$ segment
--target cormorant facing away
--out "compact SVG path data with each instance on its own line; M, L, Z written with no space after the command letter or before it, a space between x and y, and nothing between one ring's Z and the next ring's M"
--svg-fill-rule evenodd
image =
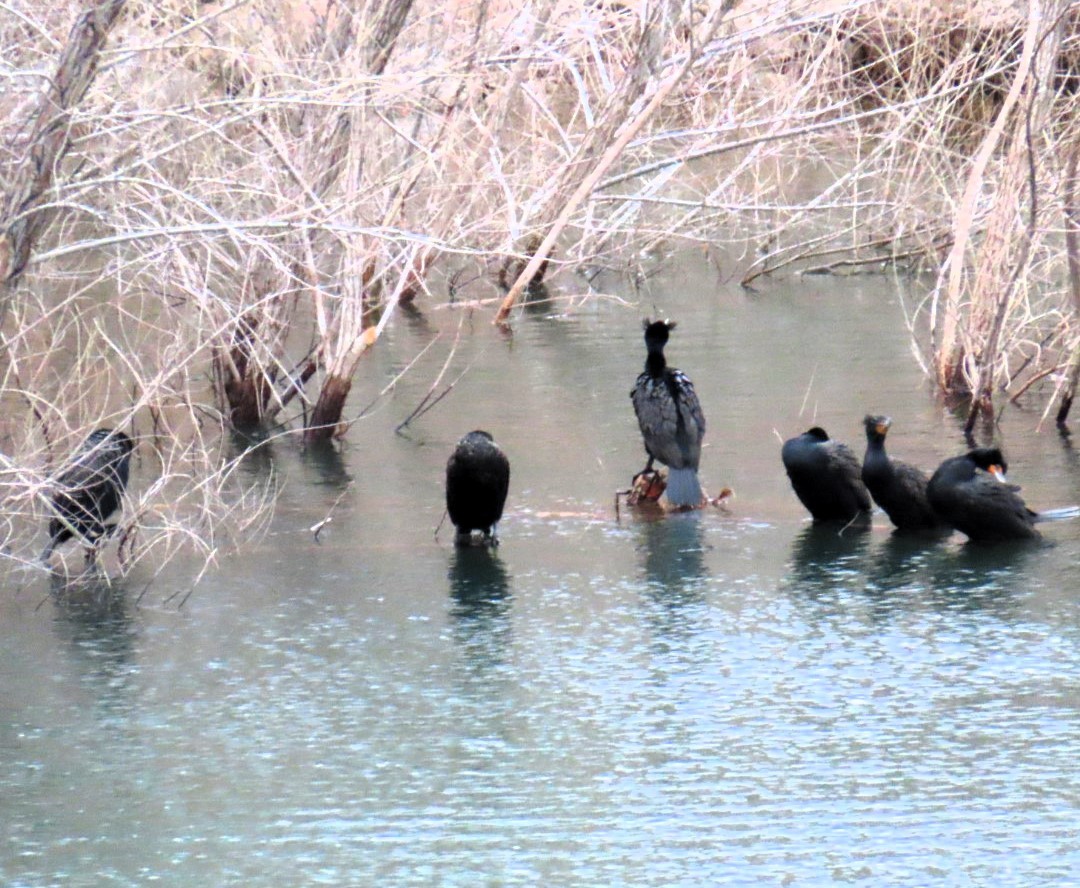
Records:
M49 524L49 542L41 556L42 562L47 562L56 547L78 534L87 546L87 563L93 561L99 541L116 529L116 524L105 525L106 519L120 507L122 496L128 484L130 456L134 446L132 439L122 431L102 428L91 433L54 480L56 490L51 499L51 505L55 513Z
M457 530L457 544L467 546L473 529L482 531L487 542L497 545L496 526L502 515L509 485L510 471L509 460L487 431L475 430L462 437L448 461L446 471L446 505L451 520Z
M868 415L864 418L867 446L862 468L861 478L873 499L886 513L897 528L904 531L945 532L950 528L934 511L927 496L928 476L916 467L898 460L891 460L885 450L885 439L892 422L889 417Z
M868 515L871 509L871 499L861 479L861 467L855 454L844 444L831 440L822 428L814 427L802 434L783 443L781 457L795 493L811 514L815 522L838 521L848 523L862 515Z
M1005 482L1007 464L999 448L975 448L965 454L947 459L936 470L928 485L928 494L930 502L941 518L974 541L989 542L1037 538L1041 536L1034 526L1037 521L1070 518L1080 516L1080 507L1068 507L1038 512L1029 509L1019 494L1019 487Z
M669 467L666 494L669 502L676 507L695 507L700 505L704 497L698 478L701 444L706 428L704 416L691 380L681 371L667 366L663 349L676 322L662 320L644 323L644 337L647 349L645 369L638 377L630 395L643 437L649 460L641 474L651 471L654 459Z

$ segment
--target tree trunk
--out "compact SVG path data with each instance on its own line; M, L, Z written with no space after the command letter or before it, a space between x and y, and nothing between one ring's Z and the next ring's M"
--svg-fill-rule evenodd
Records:
M1068 156L1064 180L1064 205L1065 239L1073 321L1080 319L1080 208L1077 201L1077 192L1080 185L1080 137L1072 143ZM1080 380L1080 342L1074 348L1070 360L1056 420L1059 427L1065 426Z
M351 378L333 375L328 375L324 380L317 400L304 432L304 441L309 442L329 441L337 434L352 382Z
M526 288L543 273L557 239L569 223L573 214L589 197L600 180L621 155L625 148L690 70L698 56L697 46L660 82L643 107L638 107L660 65L665 39L678 24L681 4L658 4L642 30L634 58L628 67L620 89L609 105L603 118L587 134L572 161L563 167L559 180L534 223L545 229L546 233L518 274L501 304L495 319L495 324L505 324L511 310ZM717 31L722 20L735 4L735 0L726 0L714 12L700 45L706 45Z
M973 381L964 369L971 350L970 323L963 307L971 294L965 282L972 244L977 203L985 188L986 171L992 157L997 151L1010 122L1014 134L1020 133L1015 112L1028 79L1038 38L1040 19L1038 5L1033 2L1029 15L1022 51L1013 82L997 117L976 153L953 224L954 242L942 273L948 279L939 284L939 290L944 289L944 303L935 314L932 335L937 383L946 396L956 396L970 393ZM994 212L1013 218L1007 198L1017 198L999 191ZM975 261L976 266L985 265L989 255L985 247ZM989 281L984 272L981 286L985 288Z
M980 413L988 420L993 414L993 389L1007 367L1008 356L1002 354L1002 342L1008 320L1015 307L1018 286L1028 270L1038 211L1037 171L1039 167L1034 141L1047 123L1054 96L1053 82L1067 0L1049 0L1040 20L1049 23L1050 30L1042 34L1036 47L1025 90L1027 108L1017 109L1001 184L988 223L987 233L980 255L972 292L972 339L975 347L971 385L973 398L965 428L970 433ZM1029 15L1039 16L1039 4L1032 2ZM1026 195L1027 220L1021 215Z
M69 127L70 111L83 99L95 76L100 54L110 31L124 6L124 0L104 0L83 12L75 22L58 63L57 71L44 95L33 126L27 153L15 174L0 217L0 323L3 319L11 292L25 270L31 252L51 214L41 208L52 185L54 175L70 145Z

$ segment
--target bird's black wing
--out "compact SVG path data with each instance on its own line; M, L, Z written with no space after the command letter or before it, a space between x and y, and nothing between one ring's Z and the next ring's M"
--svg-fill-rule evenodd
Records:
M859 509L869 511L872 507L870 495L862 480L862 464L853 451L844 444L831 440L828 447L830 469L844 479L845 485L851 492Z
M639 375L631 396L646 448L650 455L672 468L697 467L700 459L700 448L705 429L704 415L693 384L687 376L678 370L669 370L661 377L653 377L646 373Z

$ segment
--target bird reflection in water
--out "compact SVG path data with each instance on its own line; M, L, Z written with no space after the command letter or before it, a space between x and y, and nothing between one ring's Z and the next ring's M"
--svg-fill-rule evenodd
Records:
M85 573L72 578L55 571L50 578L50 599L55 611L54 627L57 633L70 647L77 659L85 664L87 677L101 690L101 703L111 710L121 701L117 696L127 686L123 679L132 670L137 632L126 588L121 581L112 580L99 573Z
M504 661L511 634L510 611L511 595L510 578L496 549L486 547L455 547L452 553L448 575L454 638L465 653L470 666L481 670L500 665Z
M938 609L951 611L993 613L1006 620L1018 609L1018 595L1026 595L1030 578L1023 566L1033 553L1050 544L1023 540L999 542L991 546L966 541L953 548L942 550L939 557L932 562L928 578L932 602Z
M800 588L812 594L828 593L838 587L850 585L854 579L862 576L862 561L867 549L870 527L866 522L856 521L841 530L836 524L812 524L799 533L793 541L790 563L790 578Z
M940 549L947 538L940 534L906 532L896 528L875 548L869 559L866 578L868 592L879 592L886 593L906 588L916 588L925 584L925 573L929 560Z
M703 583L707 575L705 560L706 549L702 515L693 511L668 515L652 516L642 514L638 525L641 541L638 548L643 554L643 566L647 596L658 608L656 613L658 634L665 636L686 634L698 622L695 615L702 616L697 609L705 603Z

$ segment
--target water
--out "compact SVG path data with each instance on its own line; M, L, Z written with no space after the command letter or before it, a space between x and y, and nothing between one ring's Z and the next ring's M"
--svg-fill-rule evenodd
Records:
M1062 885L1079 867L1080 615L1075 579L1080 523L1048 526L1045 545L975 549L959 540L924 545L893 537L880 513L871 532L840 537L811 530L779 464L779 440L817 423L859 447L864 412L891 413L890 451L929 468L964 447L956 423L929 396L911 356L894 284L882 279L777 281L756 297L719 288L706 269L689 264L649 282L638 309L595 298L562 316L531 310L506 339L479 317L465 320L448 380L470 367L451 395L399 437L391 431L423 397L455 338L460 314L442 310L395 326L365 367L353 403L366 404L438 329L444 339L352 432L344 453L305 454L285 440L249 459L250 479L275 471L285 486L270 535L209 573L182 609L164 599L187 581L164 578L139 600L146 580L134 575L112 589L18 576L0 599L0 882L8 886L197 885L692 885L715 884ZM656 520L632 513L615 522L612 496L644 462L627 393L644 357L638 316L656 306L679 319L668 357L694 378L709 422L701 476L709 490L735 489L729 508ZM454 551L445 526L436 540L444 462L457 437L476 426L491 429L512 459L511 497L498 551ZM1080 501L1078 456L1054 432L1035 432L1035 416L1010 412L1001 433L1013 475L1036 507ZM604 290L636 299L624 281L607 279ZM317 543L309 529L333 512Z

